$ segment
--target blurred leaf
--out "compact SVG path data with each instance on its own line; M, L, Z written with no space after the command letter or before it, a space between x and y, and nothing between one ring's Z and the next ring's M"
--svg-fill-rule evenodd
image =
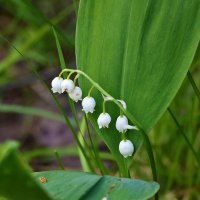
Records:
M37 182L33 177L31 174L31 170L25 166L21 159L20 158L16 150L18 145L14 142L8 142L0 146L0 198L4 198L8 200L13 200L11 199L18 200L26 199L33 200L39 199L42 200L51 200L51 199L47 194L45 191L43 191Z
M32 4L30 0L10 0L8 4L8 6L15 10L15 14L17 18L21 19L29 23L29 24L33 24L39 26L48 21L45 17L42 12L41 12Z
M69 6L70 7L68 7L57 14L51 21L49 19L48 23L44 23L40 28L33 32L32 32L31 36L26 38L27 39L23 39L23 42L21 41L22 37L22 35L20 35L20 42L18 42L18 44L13 45L13 42L8 41L11 45L12 43L12 47L15 47L14 51L11 51L9 55L6 57L0 62L0 73L1 73L8 68L12 67L13 63L17 62L22 59L27 58L27 55L26 55L28 52L32 47L35 44L39 41L48 33L49 33L51 23L52 24L57 25L57 24L72 13L73 8ZM73 42L71 42L71 39L67 39L67 36L63 37L64 33L63 35L61 32L60 30L59 32L64 39L62 40L70 43L68 43L71 47L73 46ZM28 30L27 28L27 32L24 33L24 29L23 31L24 35L26 35L27 36L29 28ZM19 54L23 54L25 56L23 57Z
M22 157L28 161L29 161L34 158L41 157L45 157L45 159L52 160L52 159L55 160L55 157L53 155L55 148L38 148L40 149L36 149L28 151L23 152ZM67 147L57 147L56 150L60 153L58 154L62 157L68 156L79 157L80 155L75 145L67 145ZM100 155L101 158L105 160L109 160L114 161L114 160L111 154L106 152L101 152ZM81 158L83 158L82 156Z
M44 200L56 199L63 200L67 199L71 200L86 199L101 199L105 196L112 200L116 199L116 197L129 199L140 200L146 199L151 197L158 191L159 187L158 183L152 182L146 182L141 180L131 179L120 179L115 177L107 176L100 176L92 174L80 172L70 171L60 171L38 172L34 173L35 178L36 176L37 182L31 174L31 170L22 162L18 153L17 148L18 145L14 142L7 142L7 143L0 145L0 198L4 198L9 200L13 199L18 200L26 199L35 200L35 199ZM47 181L41 184L40 178L42 177ZM52 198L47 195L48 193Z
M125 1L116 0L88 1L87 0L80 3L77 28L76 43L77 66L86 73L102 86L106 91L116 98L125 100L128 106L128 110L142 126L144 130L148 132L155 124L167 108L177 92L189 68L198 45L200 30L200 4L199 0L183 1L176 0L172 1L147 0ZM120 165L124 168L123 164L123 158L120 154L118 148L120 140L120 135L115 129L115 121L119 113L115 105L107 104L108 110L112 117L112 121L109 129L99 130L97 126L96 120L98 116L102 111L102 97L97 92L92 94L95 98L97 102L96 111L91 118L92 122L95 127L97 132L101 135ZM137 132L129 131L126 136L132 140L137 149L141 141L140 134ZM80 79L80 83L83 90L84 95L86 95L91 85L84 79Z
M5 104L1 104L0 102L0 112L9 113L19 113L29 115L38 116L47 118L58 121L63 122L65 122L64 117L61 115L50 111L46 111L46 110L33 107L23 106L17 105ZM74 125L75 123L73 122L72 124Z
M40 172L34 173L36 177L43 176L47 179L47 183L42 185L55 199L64 200L68 199L69 200L76 200L80 199L85 200L99 200L107 196L109 200L124 199L144 200L148 199L154 195L158 191L159 187L158 183L152 182L146 182L141 180L133 179L126 179L124 178L120 179L115 177L107 176L100 176L87 173L71 171L51 171L47 172Z

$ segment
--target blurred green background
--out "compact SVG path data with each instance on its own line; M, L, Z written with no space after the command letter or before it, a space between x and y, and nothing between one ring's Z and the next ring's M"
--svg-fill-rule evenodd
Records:
M54 149L57 149L61 156L66 168L73 169L81 169L81 164L79 160L79 155L74 141L69 130L64 123L62 115L60 115L52 98L45 86L37 77L34 72L36 70L49 85L53 77L57 76L60 70L58 57L54 39L51 29L51 24L55 25L57 31L60 37L66 62L73 68L75 64L74 44L76 21L76 9L77 5L71 0L47 0L39 1L17 0L0 0L0 142L12 139L19 141L24 157L35 171L54 169L58 168L54 155ZM161 199L192 199L200 199L200 171L195 162L193 155L182 137L178 129L167 111L162 118L153 129L149 135L153 146L159 178ZM199 102L189 82L187 77L186 77L176 97L170 106L184 130L197 152L200 152L200 107ZM131 172L133 176L142 179L151 180L151 171L145 149L142 146L138 152L137 152L133 163ZM98 147L104 160L106 165L114 175L118 174L117 167L106 147L97 135L97 134L92 135L98 140ZM200 72L199 65L200 47L196 53L193 63L191 67L191 73L199 89L200 87ZM59 99L73 122L73 117L69 110L68 103L66 96L60 95ZM77 108L80 111L79 105Z

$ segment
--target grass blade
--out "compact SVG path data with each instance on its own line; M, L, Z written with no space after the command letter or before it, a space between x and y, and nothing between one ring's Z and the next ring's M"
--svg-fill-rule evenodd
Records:
M54 152L54 153L58 164L60 168L60 169L65 170L64 164L63 163L58 152L57 151L56 149Z
M62 69L66 69L67 68L66 65L65 60L63 55L61 46L56 32L53 26L52 25L52 30L55 38L57 50L58 52L59 59L61 66ZM64 75L65 79L67 77L65 73Z
M62 115L52 112L46 110L33 107L17 105L5 104L0 104L0 112L9 113L18 113L28 115L43 117L53 120L61 122L65 122L64 119L64 117ZM70 120L73 125L75 123L71 120Z
M169 113L176 125L179 129L180 133L184 139L191 151L197 163L199 168L200 168L200 159L199 155L195 150L193 147L193 146L190 142L182 128L175 116L170 108L168 108L168 111Z

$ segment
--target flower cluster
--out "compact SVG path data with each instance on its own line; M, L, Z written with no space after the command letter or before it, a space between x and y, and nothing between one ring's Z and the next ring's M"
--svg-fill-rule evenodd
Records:
M51 86L52 84L52 89L53 93L58 93L60 94L66 92L70 95L69 96L73 101L78 102L80 100L82 100L82 91L80 87L74 85L76 84L70 79L69 78L64 80L62 77L55 77L52 81Z
M96 102L94 98L90 96L91 90L92 90L94 86L90 89L88 96L82 99L82 91L80 87L76 86L75 85L75 79L74 81L70 79L70 74L67 79L63 79L62 77L56 77L53 79L51 84L53 93L58 93L60 94L66 92L68 93L70 98L74 101L77 102L82 100L82 109L86 114L89 113L93 113L95 110ZM136 126L129 125L127 117L123 114L120 114L116 121L115 126L118 131L123 134L123 140L120 142L119 147L119 151L126 159L128 156L132 156L132 155L134 151L134 147L131 141L125 138L125 134L128 129L133 129L138 130ZM111 117L109 113L105 112L105 102L111 100L113 100L112 99L108 97L104 97L103 107L103 111L99 116L97 120L98 125L100 129L104 128L108 128L110 123L111 123ZM121 100L116 100L121 103L122 106L125 110L127 106L125 102Z

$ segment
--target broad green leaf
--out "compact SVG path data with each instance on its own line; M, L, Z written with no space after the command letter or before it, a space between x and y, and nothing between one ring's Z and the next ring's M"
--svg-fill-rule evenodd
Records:
M124 1L118 0L82 0L80 3L77 26L76 43L76 48L77 66L90 76L115 98L125 100L127 104L128 110L137 120L147 132L152 128L167 108L177 92L190 66L198 44L200 32L200 2L197 0L186 1L178 0L171 1L167 0L162 1L158 0L128 0ZM95 91L93 94L97 102L96 112L92 115L91 120L98 133L101 135L115 157L120 167L124 169L123 162L123 158L119 153L118 146L121 139L119 133L115 129L115 121L119 113L118 108L110 103L107 106L107 111L112 115L112 120L110 128L98 131L96 120L98 116L102 111L102 96ZM141 142L141 138L139 132L128 131L127 135L133 142L137 149ZM86 79L80 79L80 84L83 90L85 96L91 86Z
M155 182L147 182L135 179L121 179L109 176L101 176L93 174L73 171L59 171L37 172L32 175L30 169L25 164L20 157L20 155L17 150L17 143L13 142L9 142L0 145L0 199L5 200L20 200L24 199L35 200L37 199L42 200L67 200L91 199L96 200L102 199L105 196L112 200L114 200L119 197L119 199L128 199L141 200L150 198L158 191L159 185ZM46 179L46 183L41 183L40 178L42 177Z
M42 189L34 178L31 174L31 170L26 166L24 164L20 158L17 152L17 144L14 142L8 142L0 146L0 198L8 200L20 200L25 199L34 200L38 199L43 200L52 200L47 193L43 190Z
M42 185L55 199L62 200L68 199L69 200L79 200L77 199L86 200L99 200L103 198L103 197L107 197L109 200L124 199L144 200L148 199L154 195L158 191L159 187L158 183L152 182L146 182L141 180L133 179L126 179L124 178L120 179L115 177L109 176L100 176L87 173L71 171L51 171L47 172L41 172L35 173L37 180L39 176L43 176L47 179L47 183Z

